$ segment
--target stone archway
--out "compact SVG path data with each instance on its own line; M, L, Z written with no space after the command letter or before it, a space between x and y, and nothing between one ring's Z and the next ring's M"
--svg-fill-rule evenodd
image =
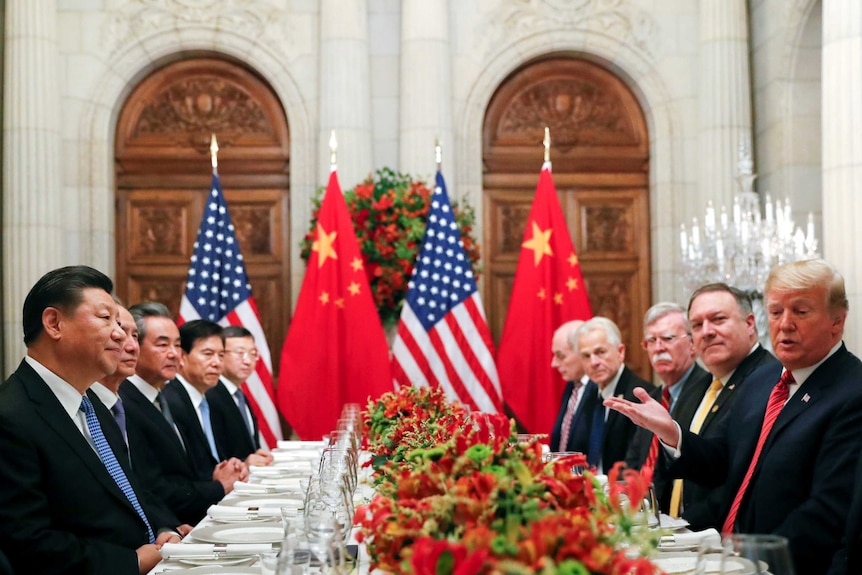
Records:
M539 165L536 142L541 141L543 128L549 125L554 143L551 156L555 182L581 264L594 314L612 318L619 326L628 350L627 363L646 378L651 374L648 360L638 345L643 331L642 313L651 303L649 188L649 138L645 119L635 96L617 76L595 63L571 57L548 57L521 67L502 82L487 107L483 131L485 253L487 268L484 297L492 331L497 338L502 331L525 222L532 202Z

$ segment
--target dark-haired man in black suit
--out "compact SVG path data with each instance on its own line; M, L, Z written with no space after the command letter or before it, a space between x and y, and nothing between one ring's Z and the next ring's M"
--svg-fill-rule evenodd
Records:
M242 386L253 372L259 359L258 352L253 335L243 326L230 326L222 329L224 344L223 372L218 384L206 391L205 396L209 403L212 424L217 446L224 457L234 457L244 461L248 465L266 466L272 463L274 457L265 450L261 449L257 420L247 402Z
M712 376L712 390L703 390L694 400L700 403L689 422L681 422L683 428L703 436L709 435L731 411L734 403L748 376L760 366L778 361L759 344L751 300L745 292L723 283L711 283L698 288L689 299L688 313L697 355ZM724 500L723 485L708 487L689 480L680 480L674 485L670 513L688 520L692 529L721 528L721 505ZM689 394L684 391L684 396L689 400Z
M33 286L23 305L23 325L27 356L0 390L0 547L16 572L32 574L47 573L128 574L149 572L160 559L158 548L166 541L180 541L174 533L161 533L137 495L140 491L129 473L128 462L114 456L118 435L105 434L94 406L85 393L93 382L116 371L125 334L119 326L117 306L110 294L113 284L104 274L86 266L72 266L48 272Z

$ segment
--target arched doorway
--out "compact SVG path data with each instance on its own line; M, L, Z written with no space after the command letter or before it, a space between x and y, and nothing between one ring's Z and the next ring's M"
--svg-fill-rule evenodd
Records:
M211 183L210 134L215 133L219 142L219 174L262 321L275 363L290 320L289 204L289 134L284 110L270 87L258 76L237 64L216 58L198 58L173 63L149 75L131 92L120 113L115 137L117 294L129 303L147 300L164 302L176 315L181 301L193 245Z
M530 63L513 72L498 88L487 107L483 129L483 196L486 278L483 288L491 330L497 342L502 332L526 221L530 209L542 160L541 142L544 126L549 126L553 143L551 153L554 180L580 262L593 313L611 318L619 325L627 350L626 363L644 377L652 376L648 359L641 347L643 314L650 304L650 238L648 194L649 140L644 116L634 95L621 79L597 64L581 59L557 56Z

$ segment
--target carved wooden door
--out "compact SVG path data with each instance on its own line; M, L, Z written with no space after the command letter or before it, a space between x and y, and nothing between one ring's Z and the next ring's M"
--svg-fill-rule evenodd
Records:
M116 245L117 293L129 304L150 300L164 302L176 315L181 300L193 246L211 184L210 137L215 132L219 143L219 175L273 359L277 363L290 315L289 246L289 138L285 114L275 94L261 78L235 64L215 59L193 59L172 64L146 77L132 92L121 111L116 132Z
M482 289L491 329L497 343L502 333L524 231L543 159L542 142L544 126L549 126L552 140L551 156L554 182L580 262L593 314L609 317L619 325L627 349L626 363L644 377L651 377L649 361L640 344L643 332L643 315L650 304L650 251L648 191L648 136L643 114L633 94L620 79L602 67L588 61L566 57L554 57L520 68L503 82L489 103L483 128L484 194L484 255L487 268Z

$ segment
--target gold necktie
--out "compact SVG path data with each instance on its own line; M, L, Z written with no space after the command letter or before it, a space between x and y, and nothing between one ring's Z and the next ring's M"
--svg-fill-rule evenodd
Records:
M714 379L706 394L702 409L696 414L696 418L691 425L689 430L698 435L707 414L712 410L716 397L723 387L722 382L718 379ZM673 486L670 505L670 515L675 518L679 516L683 485L683 480L675 479Z

